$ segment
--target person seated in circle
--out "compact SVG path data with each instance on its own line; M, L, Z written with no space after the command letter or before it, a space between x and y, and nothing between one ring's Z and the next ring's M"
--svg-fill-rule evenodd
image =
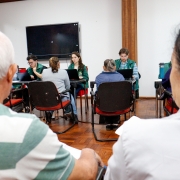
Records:
M138 72L138 68L135 61L134 61L130 59L129 58L129 50L125 48L121 48L119 51L119 53L120 59L116 59L115 62L116 66L116 70L123 69L133 69L133 75L132 79L133 77L136 81L136 83L134 89L134 90L136 94L136 98L139 98L139 85L138 81L140 76Z
M118 179L129 180L129 179L136 180L158 180L178 180L180 176L179 165L180 167L180 157L179 159L180 145L179 139L180 131L180 110L176 113L171 115L160 119L159 118L147 119L141 119L137 117L133 116L127 121L116 131L119 136L120 134L118 141L114 144L113 149L113 154L108 161L108 167L105 176L104 180L114 180ZM171 59L172 67L170 75L170 79L173 98L178 107L180 107L180 40L180 30L179 30L175 41Z
M38 62L38 58L34 55L32 54L28 56L27 59L29 66L30 66L27 70L27 71L30 75L32 80L41 80L42 75L41 77L41 75L44 69L48 68L47 67L39 63Z
M85 79L86 81L85 88L88 88L89 87L88 82L89 78L87 70L87 67L82 63L82 59L79 53L77 52L72 52L71 57L71 63L68 68L69 69L77 69L78 73L80 79ZM77 95L79 91L83 89L84 91L84 84L80 83L82 84L78 84L76 90L76 95Z
M104 62L103 70L100 74L96 76L95 81L97 89L98 90L99 85L105 82L114 82L123 81L125 80L122 74L121 74L116 71L116 67L115 62L113 59L106 59ZM115 124L119 124L120 116L108 116L110 117L104 116L100 116L100 124L103 118L104 119L106 124L107 124L106 127L107 130L116 129L118 126Z
M49 64L50 68L44 70L42 74L42 81L50 81L54 83L57 88L58 92L60 93L66 90L66 89L70 89L70 81L66 70L62 69L60 69L60 62L58 58L56 57L51 57L49 60ZM77 111L74 99L72 95L71 96L71 103L73 107L73 111L75 116L75 121L78 122ZM69 93L67 93L62 99L62 101L64 101L70 98L69 95ZM70 116L70 113L69 114Z

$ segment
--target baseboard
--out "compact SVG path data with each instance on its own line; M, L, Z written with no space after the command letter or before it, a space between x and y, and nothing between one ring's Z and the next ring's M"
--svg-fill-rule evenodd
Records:
M139 97L139 99L157 99L154 97L146 97L143 96Z
M142 96L137 99L157 99L154 97L150 97ZM88 96L88 99L91 99L91 96ZM84 96L81 98L84 99L86 97ZM79 98L78 96L77 98Z

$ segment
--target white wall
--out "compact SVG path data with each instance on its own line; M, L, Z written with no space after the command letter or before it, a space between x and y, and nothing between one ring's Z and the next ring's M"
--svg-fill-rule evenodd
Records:
M0 8L0 30L10 37L14 45L16 54L16 62L22 67L28 67L26 60L27 54L26 40L25 27L33 25L64 23L73 22L79 22L81 27L80 42L83 62L87 65L89 70L90 80L94 80L96 75L103 70L102 69L103 61L107 58L118 59L118 52L122 45L121 30L121 0L40 0L28 0L24 1L7 3L1 3ZM175 28L180 22L179 18L180 16L180 0L137 0L138 15L137 19L138 25L138 67L142 77L140 80L140 96L147 96L151 97L155 95L154 81L158 76L160 62L166 62L170 61L171 54L175 35ZM62 68L66 68L67 64L62 60ZM47 64L47 62L43 62L43 64Z
M180 9L179 11L180 4L180 0L137 0L138 24L138 67L142 77L140 80L140 96L155 96L154 80L158 78L159 68L159 62L170 62L171 56L174 40L176 35L175 30L180 22Z
M122 43L121 18L121 1L119 0L59 0L28 0L24 1L15 2L7 3L1 3L0 8L0 31L4 32L12 41L15 49L16 57L16 63L22 67L28 67L26 59L27 55L26 34L25 29L26 26L36 25L53 24L73 22L79 22L81 28L80 37L80 43L82 59L84 64L88 66L89 75L91 81L95 79L96 75L100 73L102 70L103 63L105 59L110 58L114 59L118 58L118 52L121 47ZM65 61L62 61L61 66L63 68L67 68L67 65ZM42 63L46 65L49 62L45 62Z

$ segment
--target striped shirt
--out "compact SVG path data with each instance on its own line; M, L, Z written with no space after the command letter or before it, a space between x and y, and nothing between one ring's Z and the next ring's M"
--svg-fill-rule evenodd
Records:
M74 157L67 151L63 148L63 144L58 140L57 135L50 130L49 127L39 120L35 115L22 113L17 113L6 107L0 104L0 123L1 121L0 130L0 179L8 179L29 180L33 179L46 180L67 179L71 172L74 167L75 161Z

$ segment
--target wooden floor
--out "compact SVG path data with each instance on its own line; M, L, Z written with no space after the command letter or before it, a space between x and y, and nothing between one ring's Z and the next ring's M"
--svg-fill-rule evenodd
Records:
M78 116L80 122L77 124L71 129L65 133L63 134L59 134L58 137L60 141L65 143L75 148L81 149L84 148L91 148L95 150L101 157L104 163L107 165L107 162L112 153L112 147L115 142L116 141L108 142L101 142L95 141L92 131L90 121L91 123L91 114L90 99L89 102L89 109L87 114L85 114L84 107L83 108L83 112L82 116L80 115L79 100L77 100ZM136 103L136 116L140 117L141 118L155 118L156 114L155 113L155 99L138 99ZM106 131L105 125L95 125L95 128L97 133L99 137L106 138L118 138L118 137L113 130L109 131ZM64 128L69 126L69 121L65 121L61 118L59 118L59 120L54 121L49 125L52 130L55 131L62 131ZM95 122L99 122L99 116L95 114ZM121 117L121 125L123 122L123 117Z

